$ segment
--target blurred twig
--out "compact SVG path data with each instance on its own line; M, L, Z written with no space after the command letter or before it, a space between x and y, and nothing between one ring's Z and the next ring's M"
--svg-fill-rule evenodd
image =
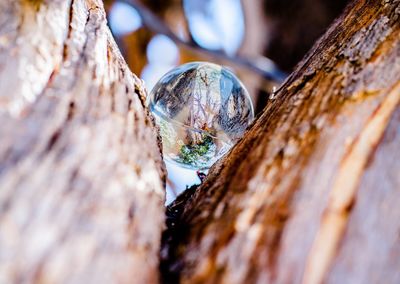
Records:
M273 61L268 58L261 56L254 58L249 58L238 56L233 57L222 51L212 50L206 49L200 46L192 40L193 41L187 41L177 36L159 17L137 0L120 0L120 1L128 4L135 8L141 16L143 23L147 28L156 33L165 35L179 45L207 56L226 61L239 67L242 67L261 76L265 79L275 82L279 84L285 79L287 75L279 69Z

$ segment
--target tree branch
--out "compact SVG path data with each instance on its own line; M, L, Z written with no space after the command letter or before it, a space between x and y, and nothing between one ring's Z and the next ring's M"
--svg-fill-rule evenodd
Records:
M164 168L153 123L144 105L145 92L141 81L131 73L121 56L107 27L102 2L94 0L66 1L0 1L0 19L5 19L5 25L0 25L0 84L1 88L0 131L0 283L131 283L133 278L139 283L154 283L158 281L158 258L161 234L164 224Z
M179 37L158 17L150 10L138 1L136 0L120 0L130 5L136 9L140 15L145 26L156 33L165 35L179 45L183 47L211 58L224 61L234 65L238 67L243 68L260 76L267 80L280 84L288 76L280 70L273 61L265 57L260 56L256 58L247 58L239 55L233 56L228 55L222 51L211 50L203 48L194 42L193 40L187 41Z
M399 283L400 249L398 234L400 227L400 210L397 205L400 200L400 135L399 131L400 113L400 1L369 1L359 0L353 2L313 48L276 94L276 99L271 102L242 139L225 158L219 161L211 170L205 181L193 192L180 197L169 209L177 208L173 224L164 235L162 268L166 282L199 283L364 283Z

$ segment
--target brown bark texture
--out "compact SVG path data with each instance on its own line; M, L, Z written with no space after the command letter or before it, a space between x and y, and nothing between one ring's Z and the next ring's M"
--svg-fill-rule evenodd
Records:
M204 183L192 192L187 192L168 208L168 229L163 237L162 269L166 282L203 283L400 283L400 134L400 0L373 1L359 0L352 2L300 63L241 140L226 157L214 165Z
M153 122L144 106L145 93L140 80L129 71L116 46L107 27L102 0L22 0L18 1L0 0L0 250L0 283L154 283L158 281L160 239L164 224L164 167Z

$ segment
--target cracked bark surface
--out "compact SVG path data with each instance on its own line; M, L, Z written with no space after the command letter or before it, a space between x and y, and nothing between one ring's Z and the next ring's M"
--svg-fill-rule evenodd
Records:
M242 139L225 158L215 165L204 183L187 191L168 210L167 229L161 250L163 278L164 282L206 283L400 283L400 277L400 208L400 128L400 0L373 1L359 0L353 2L307 55ZM159 257L161 233L164 227L164 168L160 154L156 131L144 105L145 92L140 81L127 68L106 26L104 11L100 0L0 0L0 283L157 283L159 279Z
M213 167L203 184L191 193L186 193L167 209L170 219L163 243L161 268L166 282L199 283L382 283L400 283L400 277L400 210L397 205L400 201L400 0L372 1L358 0L349 5L343 14L317 43L286 81L243 138L226 157Z
M161 157L156 132L144 104L145 92L139 79L129 71L116 46L107 27L102 2L97 0L26 0L16 1L0 0L0 206L0 283L133 283L154 283L159 280L158 269L161 232L164 226L164 167Z

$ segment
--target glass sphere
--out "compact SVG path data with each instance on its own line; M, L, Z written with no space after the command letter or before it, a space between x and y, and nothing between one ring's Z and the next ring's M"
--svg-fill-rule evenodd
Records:
M151 92L147 102L150 109L160 130L163 144L163 153L165 158L184 167L194 169L207 169L231 148L243 135L247 127L255 117L251 100L244 86L232 72L225 68L215 64L203 62L194 62L182 65L170 71L160 79Z

